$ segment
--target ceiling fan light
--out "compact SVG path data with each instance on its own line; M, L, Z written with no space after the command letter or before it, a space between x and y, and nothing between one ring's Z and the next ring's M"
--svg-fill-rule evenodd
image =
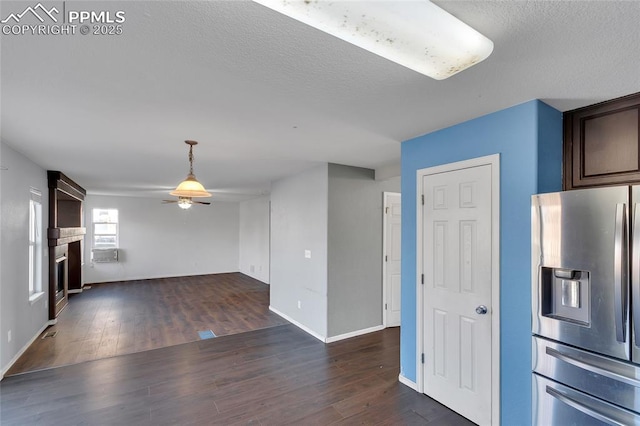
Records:
M189 174L187 178L182 182L178 186L174 191L170 192L170 195L181 197L211 197L210 193L206 191L202 184L198 182L193 174Z
M260 4L387 59L437 80L445 79L487 58L493 50L493 42L468 25L429 1L332 1L318 0L314 1L302 0L253 0Z
M191 207L192 203L191 199L187 198L180 198L177 204L182 209L188 209Z

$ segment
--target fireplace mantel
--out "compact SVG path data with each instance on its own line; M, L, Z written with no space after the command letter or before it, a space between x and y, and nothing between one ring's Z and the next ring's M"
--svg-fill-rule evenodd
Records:
M86 232L86 227L68 227L66 228L48 228L48 234L49 246L54 246L66 244L77 241L82 241Z

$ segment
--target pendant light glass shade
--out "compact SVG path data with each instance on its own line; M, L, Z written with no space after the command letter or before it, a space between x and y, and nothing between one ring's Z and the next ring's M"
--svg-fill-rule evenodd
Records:
M174 191L170 192L170 195L181 197L211 197L210 193L206 191L202 184L198 182L193 174L189 174L187 178L182 182L178 186Z
M486 59L493 51L493 42L482 34L431 2L424 0L387 1L281 0L253 0L260 4L387 59L437 80L445 79Z

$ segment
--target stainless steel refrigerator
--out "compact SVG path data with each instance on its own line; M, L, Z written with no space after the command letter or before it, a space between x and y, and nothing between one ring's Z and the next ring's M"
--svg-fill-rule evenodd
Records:
M578 190L532 196L532 287L533 379L533 423L537 425L640 425L640 187L623 186Z

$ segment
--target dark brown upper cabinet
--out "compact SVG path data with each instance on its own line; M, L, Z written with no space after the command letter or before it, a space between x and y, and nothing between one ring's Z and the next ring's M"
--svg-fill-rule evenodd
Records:
M564 139L564 189L568 190L588 187L640 183L640 93L620 98L567 112L563 114Z

